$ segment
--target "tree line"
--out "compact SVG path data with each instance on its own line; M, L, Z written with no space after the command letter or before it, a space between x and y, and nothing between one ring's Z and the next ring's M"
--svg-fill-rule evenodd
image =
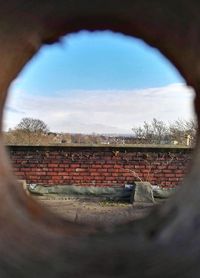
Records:
M132 135L114 135L92 134L83 134L61 133L51 132L45 122L39 119L27 118L23 118L15 128L11 129L4 133L5 143L9 145L40 145L63 144L86 144L90 145L97 144L110 145L145 144L154 144L163 145L161 144L175 145L192 146L195 144L197 129L197 123L193 120L185 120L179 119L169 124L167 124L160 120L154 119L150 122L145 122L141 125L132 129Z
M142 141L147 143L148 144L169 144L186 145L190 146L195 144L197 131L197 122L194 120L185 120L179 119L167 124L160 120L158 120L154 118L151 122L146 122L146 121L140 126L132 129L136 138L138 138L138 141Z

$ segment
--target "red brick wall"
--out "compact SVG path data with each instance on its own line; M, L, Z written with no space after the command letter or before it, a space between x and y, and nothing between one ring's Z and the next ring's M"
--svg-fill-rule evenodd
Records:
M8 149L13 165L14 172L18 179L23 179L30 183L34 183L46 185L59 185L63 184L67 185L100 186L121 186L127 183L133 182L135 180L145 180L152 183L170 187L175 186L183 179L192 156L191 149L185 148L170 148L112 147L63 147L51 146L47 147L39 146L9 146Z

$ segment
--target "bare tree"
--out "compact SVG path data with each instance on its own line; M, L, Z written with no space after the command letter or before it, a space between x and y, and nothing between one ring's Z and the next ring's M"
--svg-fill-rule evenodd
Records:
M9 130L9 136L7 136L7 140L11 142L8 143L17 144L40 144L45 138L49 130L47 126L42 120L30 118L23 118L20 122L13 130Z
M145 121L143 125L132 129L136 137L138 137L138 139L142 139L141 141L142 143L142 140L149 144L161 144L162 142L162 141L166 140L166 138L168 134L168 128L166 124L162 121L160 121L154 118L150 123L149 123Z
M195 143L196 139L197 127L197 123L195 120L191 120L187 121L185 120L179 119L169 125L170 136L172 140L174 140L184 145L187 144L187 138L190 138L191 140L191 145L193 145Z
M26 131L24 132L35 133L45 133L49 132L49 130L47 126L43 121L39 119L29 118L23 118L20 123L16 126L16 129Z
M154 138L154 143L160 144L163 142L161 141L165 141L168 134L168 128L166 124L162 121L160 119L160 121L154 118L152 121L151 125L152 125L153 134Z

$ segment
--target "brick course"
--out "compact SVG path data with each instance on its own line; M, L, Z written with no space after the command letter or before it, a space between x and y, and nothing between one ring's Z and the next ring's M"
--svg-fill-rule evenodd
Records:
M180 183L187 171L188 166L191 160L192 154L192 150L188 148L130 147L107 147L74 146L66 147L50 146L46 147L42 146L9 146L8 150L13 166L14 172L18 179L23 179L30 183L35 183L43 185L67 184L70 185L95 186L122 186L126 183L136 180L142 180L168 187L173 187Z

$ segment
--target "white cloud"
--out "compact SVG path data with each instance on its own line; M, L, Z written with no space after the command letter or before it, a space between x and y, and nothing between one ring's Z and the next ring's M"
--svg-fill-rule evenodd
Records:
M183 84L172 84L167 87L143 89L144 90L116 91L109 90L101 91L82 91L60 92L53 96L36 96L28 94L18 89L11 89L7 104L8 109L5 109L5 116L4 123L5 129L16 126L23 117L30 117L39 118L46 122L52 131L74 132L93 133L91 132L102 133L131 133L132 127L140 125L145 121L150 121L155 118L168 122L179 118L186 119L190 119L194 117L193 106L193 101L194 93L192 89Z

